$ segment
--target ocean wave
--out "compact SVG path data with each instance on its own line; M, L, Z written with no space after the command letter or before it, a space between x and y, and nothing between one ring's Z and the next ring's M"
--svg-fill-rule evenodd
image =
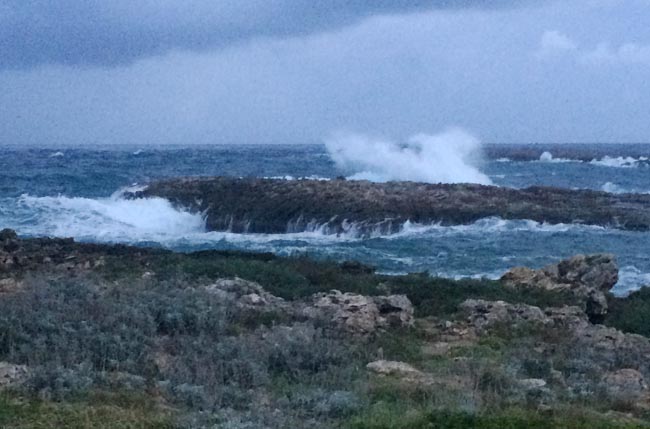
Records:
M560 163L564 163L581 162L583 161L571 159L565 158L555 158L552 154L551 152L545 151L540 156L538 161L541 162Z
M194 214L174 208L170 202L161 198L136 199L132 200L124 199L117 193L111 197L94 199L89 198L60 196L54 197L39 197L23 195L17 200L13 212L2 221L9 227L18 230L22 235L35 236L72 237L81 240L90 241L131 243L144 241L163 242L190 234L205 232L205 222L200 214Z
M631 193L638 194L650 194L650 190L645 190L633 188L629 189L623 187L611 182L607 182L600 188L605 192L617 194Z
M613 291L616 295L623 296L628 294L645 286L650 286L650 273L644 272L640 270L636 267L631 265L624 266L619 269L619 280Z
M433 183L472 183L491 184L489 177L479 170L478 157L481 151L481 144L476 138L458 128L453 128L436 135L418 134L411 137L405 142L397 142L352 134L336 136L326 141L326 148L336 166L353 180L367 180L376 182L399 181L413 181Z
M24 195L14 201L8 201L0 211L0 221L4 227L14 228L24 235L41 236L72 237L87 241L136 243L143 242L155 242L165 246L173 247L178 243L205 245L211 242L262 243L281 241L300 241L308 243L347 242L377 239L392 240L423 236L438 237L460 235L480 237L491 234L518 233L523 232L545 234L586 231L590 232L605 231L606 227L577 224L551 224L529 220L507 220L496 217L484 218L469 224L461 225L423 224L407 221L400 225L394 225L388 220L374 224L366 222L343 222L340 227L332 229L329 224L310 223L297 230L287 224L287 233L277 234L243 234L226 231L207 231L202 214L189 212L175 207L167 200L160 198L132 199L124 198L124 194L141 190L145 188L136 184L119 190L107 198L92 198L57 196L40 197Z
M604 167L627 168L635 168L641 166L646 166L650 165L650 158L646 157L641 157L637 158L631 157L621 157L623 156L615 157L606 156L600 159L593 159L590 164L599 166Z

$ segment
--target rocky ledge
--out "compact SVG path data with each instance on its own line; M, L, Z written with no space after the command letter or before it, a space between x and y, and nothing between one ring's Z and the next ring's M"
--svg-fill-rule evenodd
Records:
M540 222L556 223L576 223L614 227L633 230L650 230L650 195L624 194L618 195L588 190L572 190L544 187L518 189L468 184L429 184L410 182L375 183L364 181L332 180L328 181L215 177L211 178L181 178L151 183L146 190L129 194L130 198L159 197L166 198L177 206L205 214L208 230L259 233L276 233L297 232L322 228L323 232L333 234L353 231L360 234L397 232L406 221L420 223L465 224L487 217L500 217L504 219L529 219Z

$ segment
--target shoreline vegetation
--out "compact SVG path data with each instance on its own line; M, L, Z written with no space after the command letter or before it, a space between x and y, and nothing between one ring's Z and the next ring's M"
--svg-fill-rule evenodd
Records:
M11 230L0 231L0 428L340 428L363 429L474 428L650 428L650 362L649 291L644 288L622 299L608 293L617 280L618 268L612 255L581 255L540 270L515 268L498 280L454 280L430 277L426 272L393 277L378 274L370 267L354 262L315 261L304 257L285 258L269 254L223 251L181 252L124 246L77 243L70 239L21 239Z

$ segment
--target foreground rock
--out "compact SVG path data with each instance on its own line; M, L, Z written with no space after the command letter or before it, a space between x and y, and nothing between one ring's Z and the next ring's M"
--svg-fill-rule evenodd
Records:
M577 307L550 308L543 310L537 307L521 304L511 304L500 301L468 300L461 305L461 311L465 314L468 325L481 337L504 334L513 338L524 338L531 335L536 339L535 347L527 352L536 359L546 360L563 371L562 380L575 395L592 394L599 385L610 398L619 399L645 400L647 391L645 380L650 374L650 339L639 335L624 333L615 329L590 323L583 311ZM553 375L555 371L550 371L549 378Z
M129 195L134 198L147 197L163 197L182 207L205 214L208 230L265 233L285 233L321 228L326 233L341 233L351 231L361 234L397 232L407 220L420 223L466 224L485 217L496 216L506 219L530 219L541 222L558 223L577 223L612 226L636 230L650 230L650 195L617 195L594 191L536 187L518 189L466 184L428 184L409 182L373 183L365 181L333 180L329 181L309 180L292 181L269 179L216 177L210 178L172 179L151 184L146 190Z
M348 332L356 334L369 334L383 328L412 326L413 322L414 309L407 297L403 295L377 296L372 297L349 293L344 293L335 290L328 293L317 294L313 298L313 303L303 310L303 314L308 317L326 319L342 327Z
M0 390L15 387L23 383L27 378L29 374L28 368L24 365L18 365L7 362L0 362Z
M586 312L592 320L598 321L607 313L608 307L606 294L612 289L618 280L618 267L615 256L610 254L596 254L594 255L578 255L538 270L522 267L514 268L503 275L501 279L506 287L519 288L541 289L552 292L567 293L573 296L583 305Z
M246 309L255 309L273 311L288 311L289 307L284 300L269 293L259 284L239 278L225 279L219 279L213 283L205 287L207 291L225 301L234 302L238 307Z

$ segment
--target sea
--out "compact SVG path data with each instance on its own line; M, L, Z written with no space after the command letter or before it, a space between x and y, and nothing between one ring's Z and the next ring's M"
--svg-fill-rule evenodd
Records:
M448 226L405 223L400 232L390 235L327 235L318 229L290 234L241 234L207 231L201 213L190 213L159 198L132 200L123 198L123 191L142 187L158 179L182 176L249 176L295 180L306 178L324 180L344 176L350 179L389 180L412 180L451 182L473 181L507 187L549 186L576 189L590 189L614 193L650 193L650 144L513 144L467 145L458 150L433 142L431 150L426 142L415 140L408 145L372 144L366 141L316 145L299 145L123 146L0 147L0 228L13 228L23 237L72 237L81 242L117 243L161 247L182 251L213 249L230 249L312 257L339 261L357 260L370 265L387 274L421 273L452 278L497 278L513 266L541 267L578 253L612 252L619 258L620 279L614 290L615 294L624 295L650 283L650 232L626 231L607 227L572 224L553 225L526 220L483 219L468 225Z

